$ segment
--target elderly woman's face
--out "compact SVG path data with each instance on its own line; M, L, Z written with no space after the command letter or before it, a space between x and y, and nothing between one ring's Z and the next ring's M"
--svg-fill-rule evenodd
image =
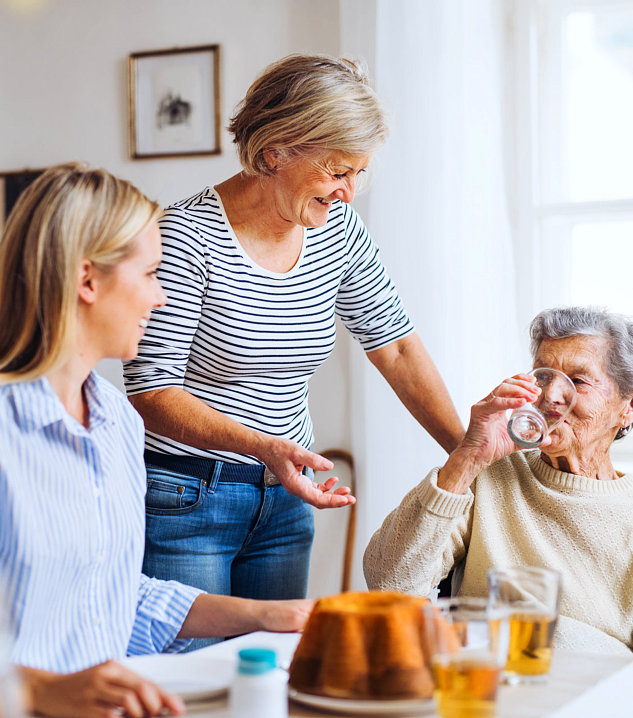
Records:
M337 152L332 152L326 155L296 160L280 166L268 185L272 191L278 213L286 220L304 227L319 227L325 225L333 201L338 200L348 203L353 200L358 175L364 171L370 162L371 156L356 157Z
M546 339L540 345L535 358L534 367L549 367L561 370L575 383L578 398L573 409L564 422L551 432L552 443L542 451L549 456L581 456L590 452L607 452L618 429L629 424L633 421L630 399L622 398L615 383L608 375L605 368L608 357L608 341L602 337L575 336L562 339Z

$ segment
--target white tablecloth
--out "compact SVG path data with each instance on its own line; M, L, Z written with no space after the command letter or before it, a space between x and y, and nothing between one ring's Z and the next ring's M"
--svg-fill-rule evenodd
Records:
M500 691L497 718L631 718L633 714L633 658L585 653L581 654L558 650L554 654L550 675L545 685L501 686ZM237 662L237 650L248 646L267 647L276 650L280 665L287 668L299 638L299 634L278 634L258 632L220 643L189 654L188 662L196 656ZM208 702L188 705L188 712L198 718L229 718L226 695ZM163 655L141 658L144 675L151 671L152 663L156 664L157 675L164 675L166 662L173 661L176 656ZM342 715L308 708L290 701L290 716L297 717ZM133 669L138 659L126 659L126 665Z

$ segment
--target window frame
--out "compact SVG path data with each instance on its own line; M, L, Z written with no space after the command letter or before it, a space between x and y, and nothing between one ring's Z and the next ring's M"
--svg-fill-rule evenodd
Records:
M511 152L515 241L515 258L517 270L517 313L521 327L527 328L532 317L543 308L564 302L565 276L551 267L565 268L564 258L570 244L574 224L596 221L633 221L633 197L615 200L577 201L548 201L544 177L553 185L562 186L562 140L556 134L561 128L549 120L561 109L561 27L564 16L572 10L633 7L632 0L513 0L507 21L510 68L510 98L513 146ZM629 438L614 444L613 456L619 467L633 471L633 441ZM550 262L553 249L558 257Z

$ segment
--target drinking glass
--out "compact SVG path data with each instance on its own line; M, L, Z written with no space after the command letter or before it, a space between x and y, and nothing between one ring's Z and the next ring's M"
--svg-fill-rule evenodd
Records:
M504 680L509 684L544 682L549 671L552 655L554 632L558 616L561 584L560 573L551 569L534 567L513 567L509 568L493 568L488 571L489 597L492 608L505 608L508 614L510 630L508 657L503 676Z
M437 600L436 604L425 604L425 634L430 655L434 684L434 693L438 714L442 718L494 718L497 694L501 671L506 662L509 636L506 611L502 608L491 609L486 598L454 597Z
M527 373L535 377L537 386L541 389L540 395L534 402L527 404L512 412L507 427L508 433L514 443L523 448L533 448L540 445L550 431L562 422L574 406L576 399L576 389L570 378L562 372L552 368L537 368Z

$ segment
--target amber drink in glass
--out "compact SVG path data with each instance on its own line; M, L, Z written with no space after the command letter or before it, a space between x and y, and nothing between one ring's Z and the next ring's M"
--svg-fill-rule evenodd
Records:
M498 568L492 569L488 572L490 599L493 606L505 607L509 615L510 633L508 657L504 672L504 680L509 683L528 683L544 681L550 669L553 650L553 638L558 615L560 595L560 574L553 570L535 567L514 567L505 569Z
M430 655L434 682L434 694L438 715L442 718L495 718L497 692L502 669L506 661L508 642L508 631L507 618L502 610L490 611L486 599L456 597L448 599L440 599L435 605L429 604L424 607L426 632Z

